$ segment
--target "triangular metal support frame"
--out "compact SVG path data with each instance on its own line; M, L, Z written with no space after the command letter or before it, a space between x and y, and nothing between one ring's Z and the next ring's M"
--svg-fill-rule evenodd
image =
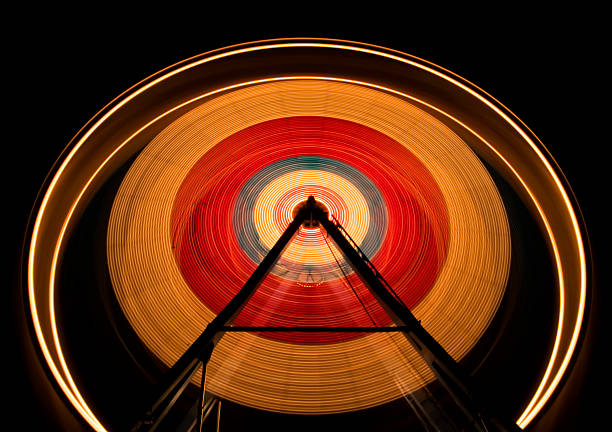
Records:
M483 400L475 397L473 384L462 368L426 330L397 296L337 220L330 220L326 209L311 196L295 212L293 220L238 293L214 319L209 323L201 334L166 374L159 386L158 396L142 419L133 427L132 432L154 431L202 365L204 375L206 366L215 345L226 331L274 331L377 332L400 331L428 365L464 413L475 431L521 431L514 422L501 422L483 408ZM276 263L303 223L309 227L321 225L343 253L348 261L397 327L364 328L354 327L277 327L230 327L232 322Z

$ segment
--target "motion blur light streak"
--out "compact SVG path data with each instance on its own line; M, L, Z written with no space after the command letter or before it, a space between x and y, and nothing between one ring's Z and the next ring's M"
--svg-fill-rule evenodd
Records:
M375 93L382 97L382 92L373 89L383 90L390 94L394 93L401 98L420 102L419 106L426 106L435 110L455 121L467 130L471 131L497 154L521 182L536 207L546 227L555 257L559 279L560 298L559 327L555 340L555 347L545 375L535 395L519 421L520 427L525 427L545 404L559 382L570 360L577 341L583 316L586 291L586 269L583 246L578 223L568 197L555 171L529 135L509 116L480 92L473 89L442 71L399 53L393 53L387 50L359 45L324 43L295 43L285 42L283 43L263 43L259 46L234 49L219 54L213 53L173 69L169 69L158 77L126 94L124 98L119 100L88 129L74 146L53 177L43 198L32 232L32 238L28 266L28 291L30 299L30 305L34 326L40 346L49 366L59 385L72 403L94 429L104 430L79 393L70 375L68 367L64 359L55 323L54 295L55 273L62 246L62 241L70 223L71 218L90 185L107 164L127 143L141 132L171 112L189 104L194 100L200 99L213 104L215 99L206 100L207 97L243 87L245 92L258 87L254 83L241 83L206 93L171 109L157 116L140 128L111 152L105 158L90 174L83 174L81 189L75 195L74 203L65 212L66 217L56 230L58 233L50 268L46 266L46 255L51 255L42 246L38 247L39 236L49 235L40 229L49 230L49 226L56 222L49 222L49 215L53 212L47 211L51 204L56 205L57 198L62 192L61 180L63 175L67 176L70 162L77 158L77 154L85 143L104 122L139 95L168 79L190 69L218 59L260 50L294 47L320 47L366 53L394 60L428 72L462 89L497 113L512 128L521 135L539 162L543 164L548 175L556 185L558 191L565 203L566 209L573 226L572 239L577 243L579 284L576 289L579 297L576 316L570 316L566 318L564 302L566 293L562 270L568 260L559 251L554 231L559 230L558 224L550 223L546 216L546 203L540 204L536 193L530 190L529 183L520 176L521 166L514 167L512 160L507 159L490 143L467 125L443 110L414 98L413 96L369 83L360 83L354 80L333 78L311 77L311 84L316 85L316 80L324 80L323 87L343 81L354 89L343 95L350 98L352 92L366 91L364 87L370 87L371 95ZM253 350L248 348L260 349L264 354L271 348L280 363L291 365L292 357L296 349L306 350L315 348L321 359L325 356L331 363L336 358L346 364L357 364L361 361L368 362L373 366L372 358L386 354L384 350L385 343L382 339L365 337L343 342L344 347L337 352L339 344L328 345L323 343L298 345L276 342L267 338L248 335L243 338L244 345L233 360L223 364L225 371L236 370L236 375L229 373L224 376L217 376L217 387L227 385L232 380L245 380L245 389L255 388L251 386L263 385L259 379L278 379L282 382L283 377L274 375L273 369L267 377L261 375L261 371L256 371L250 376L237 374L244 369L244 363L240 363L241 356L248 357L252 355ZM462 242L470 233L462 231L461 217L466 217L459 208L453 207L452 195L457 193L451 180L444 181L444 166L437 166L436 161L430 160L427 166L443 194L448 209L450 242L445 264L437 278L435 286L430 289L426 297L418 304L415 314L424 316L435 307L436 286L443 286L446 277L446 281L452 281L447 273L451 273L450 265L457 253L453 248L453 238L460 233ZM330 406L332 410L345 410L383 401L398 395L394 376L392 385L381 387L382 394L374 394L369 401L360 397L359 391L355 392L356 397L352 398L349 394L321 395L319 401L304 396L302 409L306 412L317 412L331 400ZM165 284L173 289L182 288L174 293L176 298L183 296L186 300L176 307L175 314L189 313L209 321L213 313L203 305L201 299L197 297L189 287L184 286L184 281L180 271L176 270L173 276L178 284L169 283L166 279ZM289 116L327 116L341 119L364 125L392 138L398 134L394 127L386 129L377 124L368 124L367 120L361 117L350 117L348 113L332 113L327 108L318 111L309 105L308 98L301 101L304 105L304 111L278 113L276 118ZM276 406L279 411L291 412L296 407L274 398L274 388L266 388L255 396L262 398L264 406ZM175 201L175 195L168 192L165 196L165 212L158 213L145 222L161 223L163 227L170 227L169 210ZM182 166L178 163L172 167L166 164L165 168L181 174L173 180L182 180L182 175L193 166L204 153L201 148L198 154L192 155L189 163ZM49 293L49 317L38 313L45 308L37 304L41 300L40 293L45 291L40 285L45 285L48 279ZM170 249L171 240L163 246L164 258L169 268L176 267L176 258ZM462 347L454 346L455 341L441 343L451 352L459 356L469 348L469 341ZM154 294L144 289L142 297L132 299L141 306L148 301L158 301ZM299 77L287 77L258 81L262 83L269 82L284 85L291 81L300 82ZM414 382L410 373L399 379L409 382L406 388L417 388L423 382ZM178 354L187 347L191 339L187 337L177 342ZM235 400L248 401L254 396L246 392L234 395ZM163 336L156 336L152 342L157 350L166 342ZM274 364L265 365L266 356L262 354L262 358L252 360L256 365L276 368ZM561 339L563 331L571 333L571 340L561 348ZM245 128L271 120L271 118L257 118L247 125L241 125ZM263 223L260 218L257 233L265 233L265 227L271 229L269 223ZM136 254L129 254L127 259L134 260L137 266L141 258ZM241 117L245 111L228 112L229 117ZM226 137L230 135L229 131L214 131L220 137ZM229 339L234 335L228 335L222 340L229 345L236 344ZM181 183L177 181L172 185L174 193L179 190ZM214 357L210 367L219 367L219 360ZM167 232L157 233L169 239L169 228L165 228ZM422 149L423 154L415 152L421 161L427 152ZM350 205L346 204L345 215L350 216ZM51 324L51 338L48 335L49 322L45 322L48 317ZM334 202L341 203L342 200L335 201L330 198L330 206L334 209ZM355 356L346 357L349 350L354 350ZM481 327L470 337L477 338ZM231 236L236 235L229 229L226 235ZM294 366L293 373L299 370L300 365ZM565 330L565 319L571 327ZM168 160L174 159L175 154L169 154ZM348 378L344 369L344 376L349 382L353 377ZM305 377L304 384L314 377ZM163 214L165 219L153 219ZM425 327L429 329L429 323L424 320ZM213 145L219 142L223 138L217 138ZM234 390L239 393L240 383ZM429 298L434 302L426 306ZM369 110L373 107L368 105L364 112ZM398 141L405 144L402 136ZM389 353L391 359L399 360ZM152 269L156 268L157 264L153 262ZM386 112L381 114L381 118L385 118ZM145 324L132 322L136 326ZM463 146L469 151L465 145L460 143L456 145ZM48 239L42 244L49 245ZM480 197L487 200L486 194ZM574 290L572 281L569 286ZM393 98L386 94L384 98ZM171 354L169 361L171 363L173 359ZM147 146L143 155L149 150ZM357 236L358 230L355 226L355 232ZM267 113L268 117L275 117ZM352 105L352 101L346 105ZM70 195L67 199L73 199ZM495 306L491 306L494 312ZM371 354L377 352L377 356Z
M292 219L293 207L312 194L332 211L368 255L374 258L398 291L405 294L404 302L411 307L424 295L435 279L446 254L448 231L446 212L440 191L419 161L399 145L363 126L331 118L315 117L290 117L262 123L235 134L217 145L196 164L179 190L175 204L181 216L172 218L174 252L187 282L216 314L237 292L243 279L235 275L236 269L246 265L243 276L250 274ZM272 273L285 281L301 282L284 292L288 300L276 306L273 314L285 316L284 326L307 325L311 313L321 313L317 298L326 298L327 315L316 320L319 325L368 325L367 316L349 292L332 304L328 303L343 285L342 275L318 230L301 229ZM271 316L256 309L244 313L236 324L279 325ZM272 296L284 282L271 277L248 304L266 303L257 295L267 291ZM379 147L389 153L395 147L397 160L384 163L386 173L378 172L373 167L384 162ZM324 335L277 334L271 337L316 339ZM328 341L347 336L327 334ZM227 167L230 159L233 165L222 173L217 167ZM219 285L226 287L227 295L220 295ZM378 322L389 322L384 311ZM400 168L407 173L395 180L391 174L401 175ZM301 287L314 284L309 294ZM367 293L366 304L376 303ZM243 251L251 260L239 258ZM234 235L228 238L225 234L233 229ZM218 173L213 180L208 180L212 173ZM241 167L239 177L234 166ZM403 241L392 241L399 236Z
M503 295L509 267L509 232L501 199L488 173L467 145L442 123L405 100L362 86L325 80L290 80L254 85L218 96L180 117L154 138L133 163L116 195L109 222L107 250L111 280L121 307L142 341L166 364L172 365L203 328L237 292L267 251L266 246L279 237L279 216L274 213L279 198L296 188L305 187L306 196L325 184L347 207L347 229L371 256L372 261L433 336L456 358L462 358L485 331ZM224 398L258 408L291 413L343 412L381 404L402 396L392 377L372 360L371 350L388 352L388 338L380 335L275 333L267 335L228 334L217 344L207 371L208 389ZM267 277L236 320L237 325L305 325L344 326L372 324L336 269L334 260L324 244L307 245L303 234L285 251L275 271ZM433 378L431 371L422 371L423 380L417 380L396 356L394 362L404 386L413 392ZM354 273L348 277L370 311L377 304ZM334 350L353 353L352 380L346 378L346 358L332 356ZM226 367L243 346L243 359L231 374ZM403 340L399 344L411 364L419 357ZM382 309L376 308L373 315L379 326L390 322ZM275 367L268 377L259 376L264 365ZM270 213L269 223L261 223L262 213ZM342 206L331 200L325 203L332 209ZM355 390L354 381L364 384Z

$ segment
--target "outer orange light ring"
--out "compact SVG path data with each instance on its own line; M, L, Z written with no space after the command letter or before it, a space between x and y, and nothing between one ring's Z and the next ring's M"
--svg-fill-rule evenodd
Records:
M234 197L235 182L266 162L249 163L252 151L234 153L250 144L238 133L282 123L286 126L272 134L269 148L262 136L256 144L282 160L288 155L311 154L346 162L381 187L389 217L382 255L369 256L408 305L414 306L404 295L422 285L416 277L407 282L413 267L431 272L437 261L426 258L444 254L437 277L430 281L428 292L411 310L456 360L463 357L480 337L494 314L506 285L510 258L509 231L500 195L485 168L465 142L440 121L404 99L358 85L325 80L292 80L256 84L226 93L200 104L168 125L141 152L124 177L115 198L108 225L107 252L111 280L119 305L141 340L164 363L171 366L201 330L201 325L215 316L204 305L216 304L215 314L232 296L226 292L228 286L236 288L252 273L243 269L239 243L221 244L232 237L233 227L222 217L232 211L218 201L213 206L197 220L207 220L206 240L188 240L186 249L173 239L182 224L168 230L172 203L189 173L180 167L191 167L193 173L201 160L216 164L214 169L197 183L212 185L223 177L219 168L231 163L219 154L232 154L230 176L211 188L211 197ZM391 345L386 337L368 335L342 343L343 335L324 336L335 346L281 345L249 335L227 334L217 345L207 368L208 390L223 398L255 408L294 413L345 412L381 404L403 396L392 377L403 382L403 391L415 391L435 377L405 340L398 341L404 360L387 351ZM302 299L301 307L309 304L300 287L287 285L275 278L262 283L241 314L244 319L265 319L271 304L275 305L274 319L299 319L298 307L290 318L282 315L296 306L279 304L280 298ZM445 249L425 253L418 235L411 240L401 232L416 234L420 230L410 220L410 199L403 194L411 190L427 196L428 220L443 219L449 224ZM380 148L367 148L371 155L360 154L358 141L345 148L339 141L326 148L324 135L317 134L317 146L299 142L305 119L320 130L341 131L345 140L350 135L348 125L359 126L360 136L370 144L382 135L390 139ZM361 326L371 322L349 289L341 282L325 295L337 301L343 292L353 302L349 320L362 319ZM210 290L209 301L193 302L193 273L214 267L213 278L196 279L200 289ZM379 326L389 318L374 300L365 294L359 295ZM390 374L372 361L374 350L389 356ZM198 263L186 271L176 266L176 252ZM239 349L248 350L235 373L229 367L239 356ZM324 320L337 315L333 308L319 304L316 314L327 309ZM289 335L283 342L319 339ZM432 183L422 183L416 172L428 173ZM237 137L228 149L222 145L226 136ZM352 280L357 293L366 289L359 280ZM351 352L351 368L339 353ZM192 254L188 248L196 244L205 245ZM425 367L417 373L411 370L412 363ZM282 131L288 131L289 144L284 144ZM228 257L218 262L227 267L216 268L220 254ZM365 130L379 131L366 139ZM401 157L407 151L415 161ZM338 316L348 317L342 306ZM329 178L329 187L339 187ZM261 369L272 369L264 376ZM312 255L311 247L302 251ZM197 209L192 203L184 208ZM401 183L389 189L396 180Z
M28 260L28 293L34 328L43 354L52 373L68 399L91 426L98 431L104 429L78 392L68 372L65 362L60 354L59 360L53 358L42 330L36 303L37 286L34 271L37 260L37 243L41 222L46 215L45 210L53 195L57 183L68 165L85 142L110 116L137 96L163 81L185 70L217 59L248 52L267 49L307 47L332 48L365 53L398 61L423 70L440 78L468 93L497 114L527 143L556 186L565 204L567 215L571 221L578 261L580 282L578 287L579 303L575 318L575 325L571 331L571 341L563 353L558 352L564 320L563 309L565 290L561 259L551 224L527 183L513 166L486 140L456 118L435 107L420 101L424 105L455 122L478 137L504 162L532 199L549 236L558 271L561 309L555 346L545 374L529 405L517 422L522 427L526 427L540 411L552 395L566 371L577 344L585 310L587 274L585 253L580 226L569 196L555 170L532 137L508 114L508 110L478 89L442 72L440 68L435 68L390 51L382 51L376 47L363 45L353 46L346 42L321 41L314 42L278 42L240 48L225 52L215 53L169 71L127 94L119 100L89 128L75 144L55 173L43 197L33 227ZM94 179L119 150L120 146L102 163L87 182L68 213L60 231L51 269L49 292L52 300L56 267L59 251L70 220L78 204ZM391 89L373 86L412 100L416 98ZM53 301L50 300L51 325L54 325ZM143 127L122 144L124 145L141 131ZM160 116L147 124L152 124L164 116ZM57 363L67 375L62 376ZM55 335L54 342L59 345L59 340ZM560 361L559 367L553 368Z

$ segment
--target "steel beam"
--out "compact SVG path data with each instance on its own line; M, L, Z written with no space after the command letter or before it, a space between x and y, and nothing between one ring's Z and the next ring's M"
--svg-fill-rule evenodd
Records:
M355 271L361 278L372 294L396 325L403 328L403 333L408 341L425 361L471 422L475 430L486 432L487 428L482 422L489 422L488 427L493 427L501 431L509 430L518 431L518 426L512 424L503 425L497 420L487 415L481 406L482 402L477 401L473 392L474 387L462 368L422 326L410 311L391 290L363 253L351 244L352 240L347 233L340 230L339 223L335 223L329 219L329 215L317 207L313 207L311 218L317 219L342 252Z
M166 374L158 390L155 394L159 395L145 415L131 431L138 432L154 430L166 414L197 370L200 362L206 364L212 352L214 345L223 335L223 328L229 325L240 312L263 280L275 264L302 224L306 217L306 211L301 211L296 216L238 293L206 327L201 334L172 367Z

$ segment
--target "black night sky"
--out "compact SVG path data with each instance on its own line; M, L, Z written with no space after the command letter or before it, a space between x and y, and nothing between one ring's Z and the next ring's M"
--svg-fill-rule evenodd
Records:
M605 384L602 355L603 311L609 300L605 290L608 280L601 270L605 261L603 213L602 203L608 200L608 184L603 152L610 140L604 132L606 105L596 105L604 97L604 71L602 58L609 53L604 49L603 34L587 13L565 12L562 16L553 18L548 15L507 17L505 21L472 22L447 24L423 14L417 27L397 18L388 24L384 15L376 17L365 14L358 20L319 18L281 24L278 19L244 24L217 22L211 29L210 19L199 21L189 14L190 22L183 26L165 17L154 21L119 19L117 13L94 25L86 21L50 19L42 14L36 19L19 19L5 66L12 78L4 82L10 96L10 110L4 126L12 138L5 137L5 182L9 197L4 207L9 216L6 226L9 236L10 295L6 311L9 347L3 351L9 358L8 372L15 395L6 410L24 425L23 430L57 430L53 423L53 404L45 405L35 395L38 390L26 372L24 356L24 307L18 294L23 288L19 283L21 259L20 252L30 210L46 174L72 137L103 106L132 85L167 66L202 52L240 42L279 37L305 36L338 38L371 43L403 51L428 60L456 73L479 86L515 113L545 144L565 174L580 204L590 236L595 273L591 327L582 347L587 354L575 364L578 370L568 397L573 409L559 414L568 430L591 430L605 418L596 401Z

